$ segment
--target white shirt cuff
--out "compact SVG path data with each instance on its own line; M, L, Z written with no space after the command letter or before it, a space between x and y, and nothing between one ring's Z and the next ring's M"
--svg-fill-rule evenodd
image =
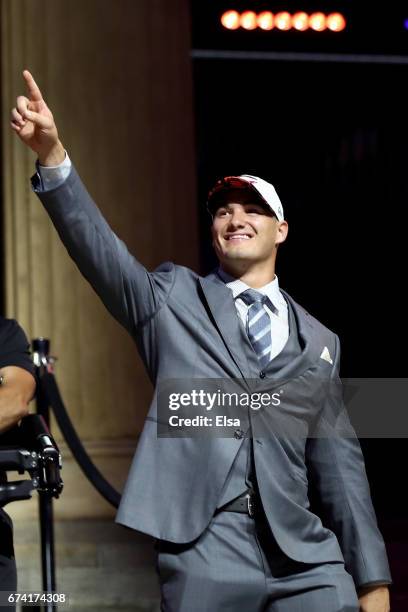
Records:
M38 163L37 166L38 171L41 177L42 182L44 191L46 191L57 188L60 185L65 181L69 174L72 166L72 163L66 151L65 152L65 159L59 165L55 166L43 166Z

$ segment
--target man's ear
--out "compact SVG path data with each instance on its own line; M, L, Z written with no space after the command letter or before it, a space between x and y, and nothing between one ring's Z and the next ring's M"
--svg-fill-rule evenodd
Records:
M284 242L286 240L288 232L288 225L287 221L283 220L285 221L278 222L277 231L276 242L274 243L279 244L280 244Z

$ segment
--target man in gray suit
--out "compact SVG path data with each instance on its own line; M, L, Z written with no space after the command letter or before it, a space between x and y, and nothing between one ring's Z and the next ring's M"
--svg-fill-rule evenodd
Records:
M156 389L118 510L117 522L155 537L163 610L184 612L201 611L338 612L342 611L389 612L388 586L391 580L383 539L378 529L358 438L333 434L338 423L350 433L350 425L338 394L340 351L339 338L298 305L285 291L279 289L275 268L276 254L288 231L281 204L273 186L259 178L246 175L221 179L210 193L208 207L213 216L213 244L220 263L219 268L204 278L187 268L166 262L150 273L129 252L107 224L82 183L60 141L52 114L28 70L24 72L29 96L19 96L11 118L11 127L38 155L37 172L31 182L72 258L112 314L133 336L148 373ZM157 429L162 419L158 389L171 379L237 381L249 392L274 390L286 397L281 409L253 412L250 408L231 436L160 436ZM297 435L278 435L289 425Z

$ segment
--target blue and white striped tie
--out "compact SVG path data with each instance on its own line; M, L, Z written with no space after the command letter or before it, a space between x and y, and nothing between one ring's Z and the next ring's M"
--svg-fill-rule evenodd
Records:
M263 305L267 303L272 312L277 313L277 310L267 296L253 289L249 289L236 296L243 300L248 305L247 322L247 333L250 341L257 355L263 369L269 362L272 345L271 336L271 325L270 318Z

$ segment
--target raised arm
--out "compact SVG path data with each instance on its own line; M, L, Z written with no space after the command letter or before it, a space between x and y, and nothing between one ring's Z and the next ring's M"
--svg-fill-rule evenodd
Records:
M114 234L90 196L73 167L64 181L55 188L46 189L41 182L41 167L33 182L35 191L45 207L70 255L114 317L132 333L152 318L166 300L174 279L174 266L170 263L163 264L155 272L148 272L128 251L124 243ZM59 166L65 159L65 150L60 140L54 118L30 72L25 70L23 74L27 88L27 96L19 96L11 115L11 127L25 144L37 153L40 166Z

